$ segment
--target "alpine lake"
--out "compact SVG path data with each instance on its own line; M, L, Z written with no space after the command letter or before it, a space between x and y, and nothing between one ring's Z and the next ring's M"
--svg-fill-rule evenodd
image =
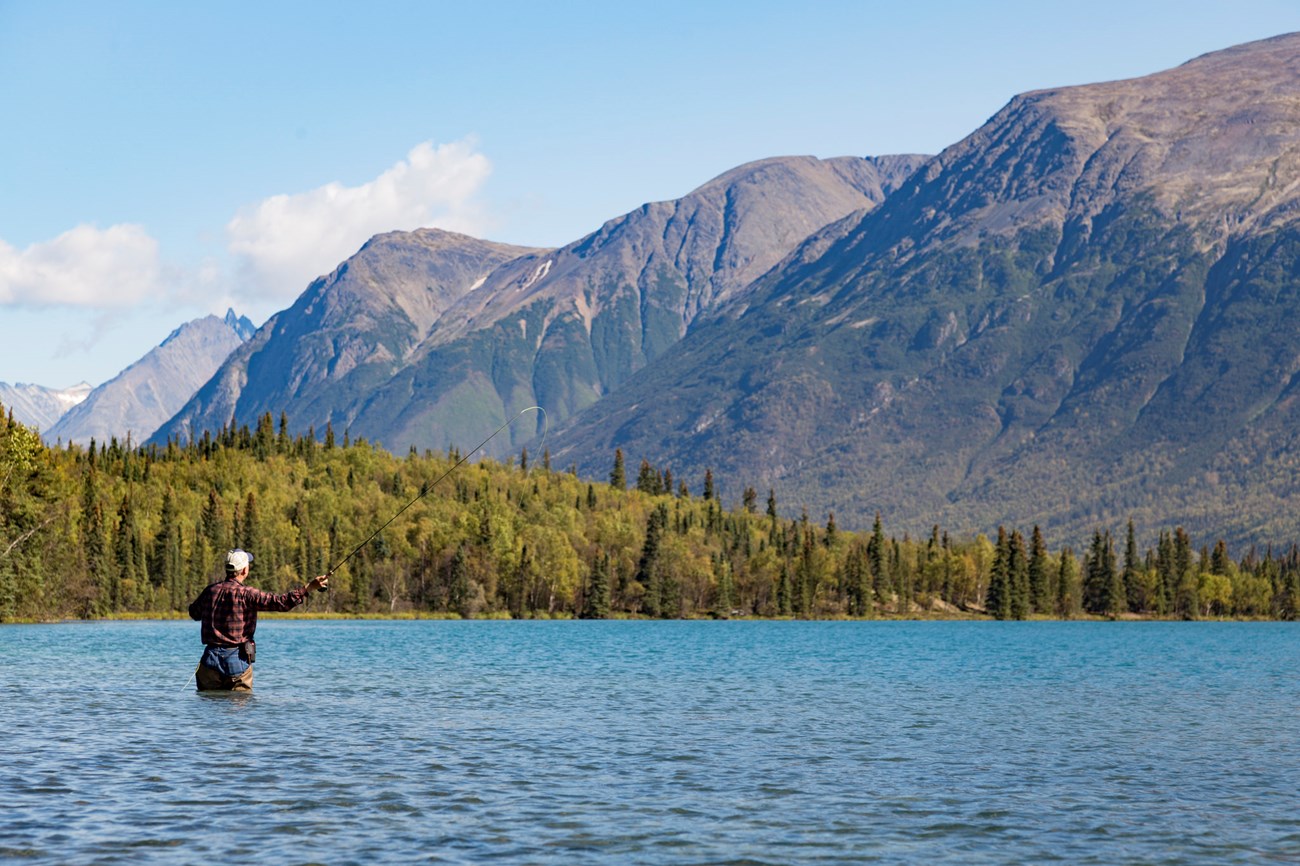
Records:
M1219 622L388 621L308 620L262 618L253 694L199 694L188 680L200 653L197 624L185 620L0 626L0 862L33 864L245 863L817 864L828 863L1129 863L1200 864L1300 862L1300 624Z

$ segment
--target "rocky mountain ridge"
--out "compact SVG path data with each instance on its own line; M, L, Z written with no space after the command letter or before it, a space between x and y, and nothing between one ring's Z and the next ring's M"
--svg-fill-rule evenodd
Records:
M196 439L205 430L218 430L232 420L253 424L264 412L287 413L301 431L313 426L322 429L337 416L340 428L348 426L336 407L359 401L408 363L411 355L456 299L480 286L486 275L504 263L532 253L533 249L494 243L434 229L377 235L331 274L315 280L290 308L273 316L242 346L238 348L180 410L154 434L153 441Z
M93 388L89 383L82 382L68 388L61 389L21 382L11 384L0 382L0 406L13 413L14 419L20 423L38 430L48 429L64 414L86 398Z
M254 327L251 321L228 310L224 318L211 315L187 322L175 330L160 344L113 378L90 391L84 399L64 413L42 435L47 442L74 442L86 446L93 439L102 444L116 438L122 442L141 443L182 406L232 352L253 334Z
M292 308L274 317L154 439L187 438L200 429L217 429L232 418L248 424L266 412L285 412L296 430L334 426L402 450L409 445L440 448L474 439L526 405L543 404L552 424L596 401L680 339L697 315L739 292L813 230L853 212L874 207L923 160L906 157L820 159L795 157L764 160L734 169L677 201L648 204L559 250L533 250L497 245L437 230L381 235L330 276L314 283ZM537 431L521 428L498 446L506 454ZM411 303L431 311L422 318L411 314Z

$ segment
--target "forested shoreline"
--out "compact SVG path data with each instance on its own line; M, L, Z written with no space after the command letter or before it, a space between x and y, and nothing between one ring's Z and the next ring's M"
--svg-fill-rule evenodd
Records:
M1000 619L1106 617L1295 619L1300 606L1300 549L1251 551L1234 561L1222 541L1200 547L1179 527L1160 532L1156 545L1139 548L1131 523L1118 533L1098 528L1086 550L1049 550L1039 529L1000 528L995 537L952 538L937 525L927 537L891 536L879 514L871 532L843 532L832 516L783 518L776 497L748 488L734 508L723 507L707 472L698 488L643 461L634 473L615 452L608 482L588 482L522 452L517 460L465 462L435 485L463 457L458 452L393 455L363 440L337 440L333 428L291 437L286 417L263 416L254 429L231 426L188 443L143 447L116 442L46 447L34 431L0 411L0 622L170 614L183 610L204 585L220 576L225 550L241 546L256 555L250 583L279 593L338 563L424 489L429 492L334 573L332 591L312 606L317 613L537 617L991 617Z

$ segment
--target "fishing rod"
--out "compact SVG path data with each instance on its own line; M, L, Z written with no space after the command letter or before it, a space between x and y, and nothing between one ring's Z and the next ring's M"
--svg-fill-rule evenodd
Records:
M404 512L434 489L442 481L449 476L497 435L507 428L526 412L533 411L540 412L544 424L542 438L545 442L549 424L544 409L539 406L532 406L521 410L517 413L471 450L432 483L425 482L421 486L420 492L393 515L360 544L326 572L326 577L330 576L367 545Z

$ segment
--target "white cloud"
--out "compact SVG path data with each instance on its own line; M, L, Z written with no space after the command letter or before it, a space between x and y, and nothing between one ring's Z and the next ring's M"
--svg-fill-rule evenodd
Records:
M419 143L407 156L374 180L351 188L335 182L304 193L274 196L240 210L227 225L228 250L238 258L241 279L240 293L263 298L268 293L287 299L295 298L315 277L328 273L377 233L431 226L470 233L478 232L482 223L472 199L490 172L490 163L468 140L434 147L432 142Z
M334 269L376 233L430 226L480 235L487 224L474 197L490 172L490 163L469 140L438 146L426 141L372 181L351 188L334 182L307 192L274 196L241 209L226 225L227 250L232 260L208 256L191 262L164 261L157 241L142 225L123 223L103 229L83 223L57 237L19 249L0 239L0 306L35 310L56 308L93 310L113 317L142 305L221 311L227 306L264 317L298 296L311 280Z
M49 241L35 243L20 251L0 239L0 304L36 307L73 306L103 309L128 307L161 294L163 290L161 265L157 241L139 225L119 224L102 230L90 225L80 225Z

